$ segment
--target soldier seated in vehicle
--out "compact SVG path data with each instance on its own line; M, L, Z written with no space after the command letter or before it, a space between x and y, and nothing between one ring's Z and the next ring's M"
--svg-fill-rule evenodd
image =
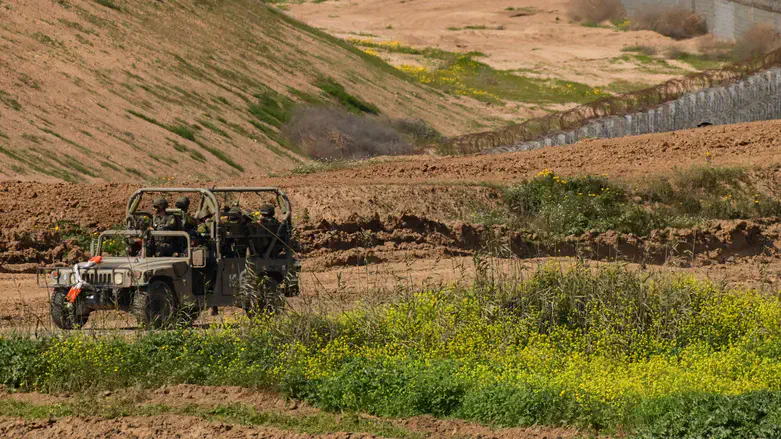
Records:
M167 212L168 202L165 198L159 198L154 201L152 205L155 210L155 214L153 218L152 225L153 230L158 231L177 231L182 230L181 223L177 217ZM156 237L154 241L154 256L163 257L173 256L177 251L173 237Z

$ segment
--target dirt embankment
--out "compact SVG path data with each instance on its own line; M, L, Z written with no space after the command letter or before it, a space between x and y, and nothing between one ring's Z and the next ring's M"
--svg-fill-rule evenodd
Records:
M768 169L775 172L775 182L781 179L781 120L708 127L669 133L661 133L622 138L586 140L564 147L551 147L528 151L491 155L476 155L456 157L436 157L424 156L408 157L367 166L308 175L297 178L295 184L329 183L356 184L367 182L380 183L485 182L506 183L534 177L539 171L548 168L562 176L607 174L611 179L638 180L652 176L668 174L677 168L684 169L694 166L744 167ZM289 178L272 181L290 182Z
M774 220L752 222L742 221L724 221L690 229L664 229L655 231L646 238L613 232L585 234L581 236L570 236L558 241L543 238L532 232L512 230L505 226L485 226L460 222L448 224L411 215L400 215L381 220L378 216L370 218L355 217L350 220L338 223L323 221L318 225L300 227L300 235L305 256L312 260L312 268L323 269L336 266L359 265L396 261L400 258L428 258L440 256L464 256L482 252L506 257L529 258L549 256L575 256L598 260L621 260L653 264L674 263L678 265L707 265L727 262L733 258L777 254L781 229Z

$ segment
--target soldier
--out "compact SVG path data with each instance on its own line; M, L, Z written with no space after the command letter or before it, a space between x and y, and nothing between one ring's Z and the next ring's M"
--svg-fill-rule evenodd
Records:
M277 238L277 240L281 239L285 239L285 236L279 236L279 234L285 234L285 230L280 230L280 223L275 216L275 207L271 204L263 204L258 212L261 214L260 223L265 233ZM274 239L265 239L261 245L262 251L265 252L273 240ZM274 255L279 253L279 247L276 246L277 252L273 252L270 254Z
M153 218L152 225L153 229L157 231L174 231L181 230L181 223L177 217L166 212L168 205L168 201L164 198L159 198L154 201L152 205L155 210L155 214ZM172 256L175 251L172 237L156 237L155 240L156 247L155 252L156 256Z
M196 221L188 212L190 204L190 200L187 196L182 196L175 201L175 207L182 211L182 218L181 218L183 230L189 233L191 233L195 231L197 227Z

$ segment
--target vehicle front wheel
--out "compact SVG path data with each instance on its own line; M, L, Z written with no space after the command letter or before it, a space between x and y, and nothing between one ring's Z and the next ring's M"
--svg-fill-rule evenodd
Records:
M66 300L67 292L65 289L55 289L51 298L50 311L53 322L57 328L66 330L79 329L86 324L89 316L89 312L81 312L78 306Z
M162 280L153 280L147 287L137 290L132 302L132 312L138 322L139 326L150 329L156 329L169 327L175 324L177 312L176 303L173 291L169 284Z

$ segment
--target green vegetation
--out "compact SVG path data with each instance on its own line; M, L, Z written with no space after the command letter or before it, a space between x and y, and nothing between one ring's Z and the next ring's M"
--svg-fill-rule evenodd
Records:
M628 93L639 90L645 89L651 87L652 85L640 82L633 82L622 80L618 80L609 84L605 89L610 92L617 94L623 94Z
M225 163L236 170L243 171L243 167L235 162L224 152L216 148L207 145L197 140L195 132L188 126L182 123L175 125L169 125L163 124L152 118L133 110L127 110L127 112L150 123L157 125L185 139L193 142ZM199 153L192 152L191 157L199 161L203 156ZM137 170L130 168L127 171L137 175Z
M50 338L0 338L0 383L15 389L34 389L52 392L160 386L175 383L246 386L272 389L335 412L363 411L371 415L401 417L425 414L463 419L502 426L535 425L573 425L601 433L635 434L639 437L777 437L781 432L781 344L781 300L755 291L737 291L685 277L670 278L619 267L545 266L523 277L499 281L486 263L476 261L481 270L474 284L401 294L393 302L329 314L303 312L259 317L250 324L144 333L131 338L123 335L97 337L76 333ZM236 409L226 415L252 419L253 414ZM30 407L16 406L3 411L21 414Z
M56 47L63 46L63 43L56 40L40 32L35 32L32 36L35 40L43 44L44 44Z
M50 129L46 128L38 128L43 132L51 135L77 148L81 152L86 154L90 154L90 150L74 141L71 140L57 133Z
M545 169L533 180L505 189L504 198L512 217L506 221L541 232L558 236L577 235L590 231L612 231L645 235L655 229L667 227L688 227L710 219L734 219L773 216L781 214L781 202L762 192L746 170L732 168L695 167L687 170L675 170L670 177L660 177L646 182L640 187L632 188L610 182L606 177L592 176L564 179Z
M580 83L552 79L548 80L530 78L503 71L498 71L485 64L473 59L474 54L458 54L436 69L403 64L398 68L415 78L420 82L437 88L449 93L471 97L484 102L500 103L504 100L509 100L530 103L550 103L587 102L598 98L604 92Z
M336 100L347 110L355 114L366 113L376 115L380 114L380 109L373 104L366 102L359 98L348 93L341 84L337 83L333 78L321 78L314 84L325 93Z
M293 103L291 100L272 91L269 91L264 93L255 95L257 102L249 105L247 111L254 117L262 122L279 129L290 120Z
M126 173L137 176L138 177L144 179L142 178L146 178L146 177L142 172L137 169L130 167L126 167L125 169Z
M73 239L77 245L83 249L89 250L92 238L89 230L71 221L65 220L60 220L55 223L54 230L62 240L66 240Z
M644 55L648 56L652 56L657 53L656 49L650 46L640 45L636 45L632 46L628 46L621 49L622 52L635 52Z
M206 128L223 137L227 139L231 139L231 136L225 131L220 128L215 124L207 120L197 119L198 123Z
M188 126L180 124L181 125L171 125L166 127L169 131L183 138L194 142L196 141L195 137L195 133Z
M40 89L40 86L37 81L36 81L28 75L24 73L20 75L19 80L23 83L29 87L33 89Z
M99 5L118 11L122 11L121 7L115 3L111 0L95 0Z
M27 133L23 133L21 137L26 140L35 144L40 145L43 143L43 139L41 137Z
M469 26L465 26L464 29L471 30L485 30L488 28L484 25L467 25Z
M105 161L101 161L100 163L102 166L107 168L113 171L119 172L121 171L120 168L112 163Z
M199 146L219 159L225 163L229 166L239 171L244 171L244 167L235 162L225 153L217 148L211 147L200 142L194 142ZM195 158L195 156L192 157Z
M16 111L20 111L22 107L20 103L9 94L7 92L0 90L0 102L1 102L10 108Z
M680 51L675 51L667 55L669 58L684 62L692 66L694 69L699 70L720 69L727 63L730 61L729 54L727 53L720 55L696 54Z

